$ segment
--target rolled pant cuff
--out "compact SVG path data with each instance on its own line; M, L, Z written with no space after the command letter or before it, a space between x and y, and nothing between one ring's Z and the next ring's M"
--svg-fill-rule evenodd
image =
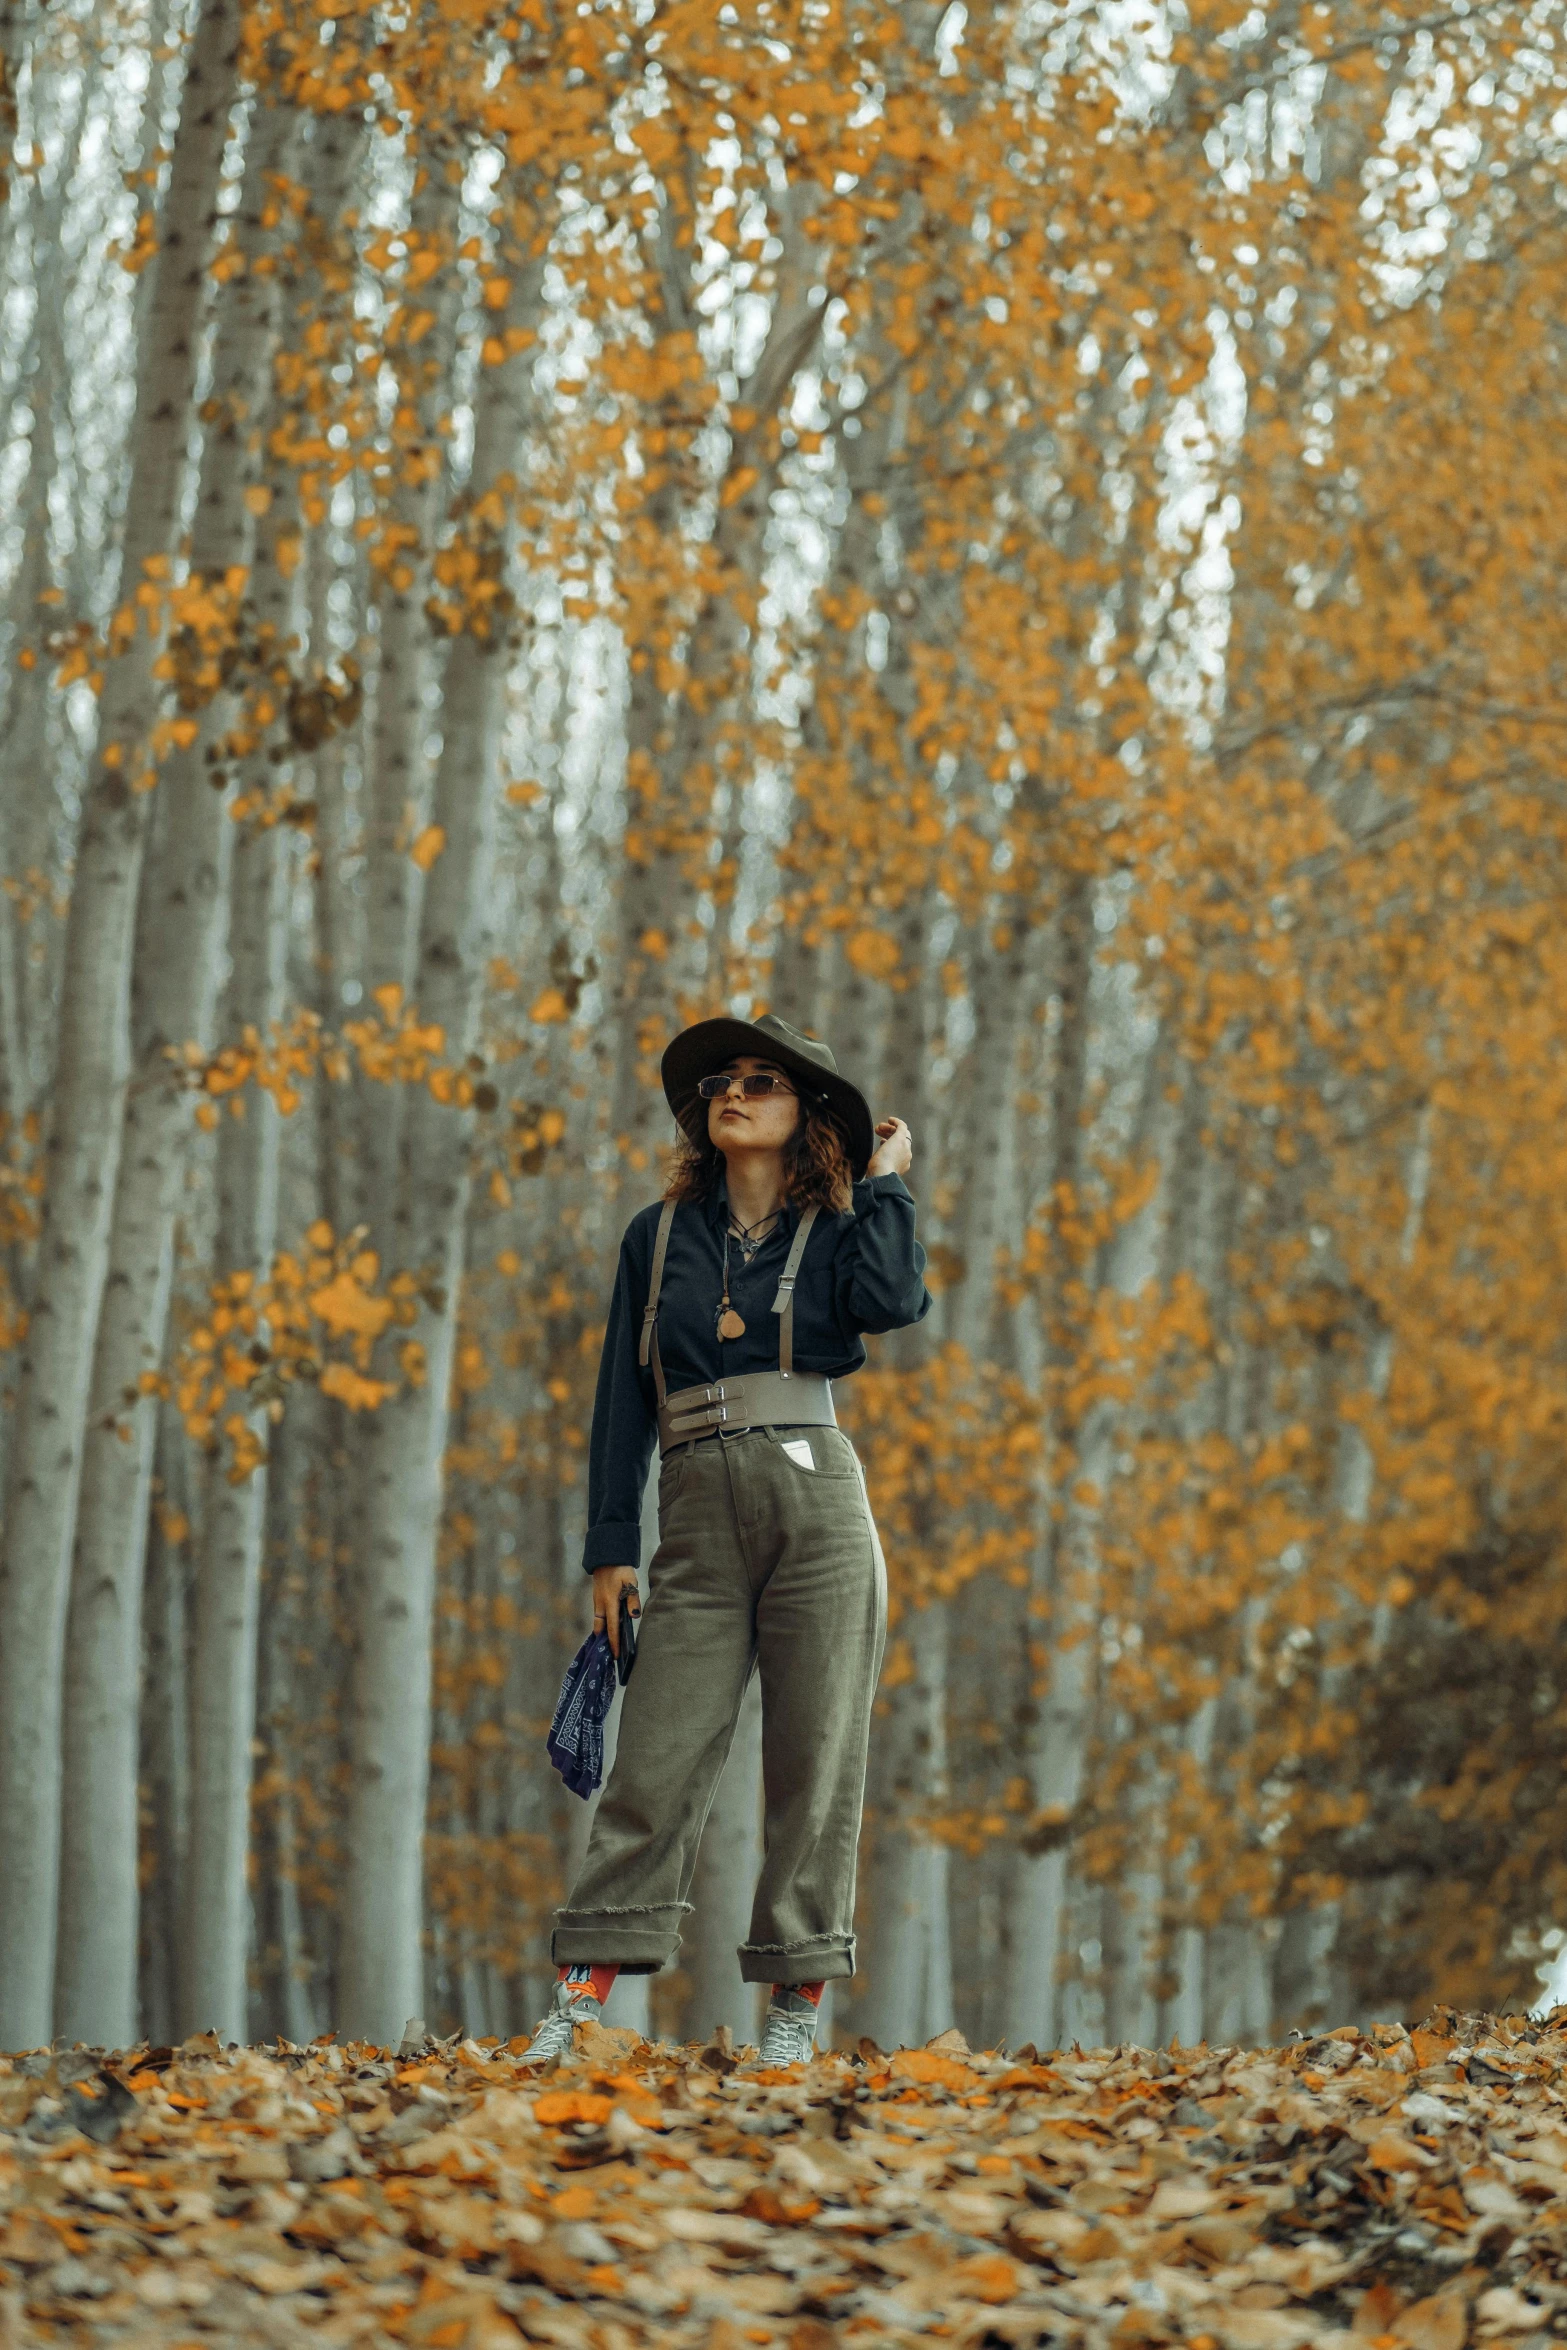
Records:
M690 1911L687 1903L627 1911L591 1912L583 1911L557 1912L550 1954L555 1965L588 1964L613 1964L630 1973L657 1973L675 1956L680 1946L680 1920Z
M855 1943L852 1937L834 1936L812 1941L777 1946L742 1945L738 1952L741 1977L744 1982L785 1985L850 1978L856 1971Z

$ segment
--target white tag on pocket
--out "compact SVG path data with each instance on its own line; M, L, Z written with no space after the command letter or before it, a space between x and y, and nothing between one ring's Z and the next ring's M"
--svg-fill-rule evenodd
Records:
M815 1465L809 1441L803 1440L782 1440L782 1449L796 1464L803 1468L814 1470Z

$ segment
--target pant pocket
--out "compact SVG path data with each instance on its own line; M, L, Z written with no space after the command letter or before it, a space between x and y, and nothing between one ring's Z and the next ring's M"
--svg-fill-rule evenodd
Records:
M769 1429L766 1434L793 1473L803 1479L814 1478L832 1482L853 1480L857 1474L856 1460L849 1439L838 1428L812 1426Z
M664 1457L660 1469L657 1493L658 1506L661 1520L664 1514L675 1502L687 1480L693 1449L688 1445L679 1448Z

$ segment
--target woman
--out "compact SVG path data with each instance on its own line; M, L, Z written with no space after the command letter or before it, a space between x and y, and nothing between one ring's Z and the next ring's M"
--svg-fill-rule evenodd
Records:
M626 1230L601 1360L591 1439L585 1568L593 1577L593 1620L618 1650L621 1591L635 1601L642 1494L655 1435L660 1445L659 1540L634 1672L625 1689L617 1753L579 1873L552 1937L559 1982L529 2054L540 2063L569 2050L575 2021L597 2018L617 1972L655 1973L674 1957L702 1832L753 1666L762 1678L765 1859L740 1964L743 1979L773 1986L760 2057L771 2065L809 2058L824 1982L854 1973L853 1903L870 1715L885 1633L885 1571L858 1461L834 1417L830 1382L866 1362L862 1333L911 1325L929 1310L912 1198L901 1181L913 1144L902 1119L873 1120L864 1096L839 1074L829 1048L769 1014L754 1022L712 1018L682 1032L664 1054L661 1077L684 1140L664 1203L641 1210Z

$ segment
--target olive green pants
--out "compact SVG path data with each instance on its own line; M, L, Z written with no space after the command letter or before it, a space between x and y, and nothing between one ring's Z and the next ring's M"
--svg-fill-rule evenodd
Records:
M885 1568L854 1447L838 1428L773 1428L693 1442L665 1456L659 1484L659 1544L651 1564L635 1669L623 1695L616 1758L593 1824L587 1852L553 1935L554 1962L616 1964L628 1972L657 1972L676 1954L702 1833L753 1668L760 1669L763 1713L764 1859L739 1968L746 1982L808 1982L854 1973L854 1890L872 1703L887 1622Z

